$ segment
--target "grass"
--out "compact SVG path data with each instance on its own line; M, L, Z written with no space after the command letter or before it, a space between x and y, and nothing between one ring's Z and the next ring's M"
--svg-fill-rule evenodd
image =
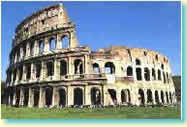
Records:
M1 105L1 118L4 119L180 119L180 106L176 107L153 107L155 108L149 107L127 107L107 108L93 108L95 109L87 108L80 109L78 108L62 108L64 109L54 108L49 109L47 108L29 108L25 107L21 108L11 107L5 105Z

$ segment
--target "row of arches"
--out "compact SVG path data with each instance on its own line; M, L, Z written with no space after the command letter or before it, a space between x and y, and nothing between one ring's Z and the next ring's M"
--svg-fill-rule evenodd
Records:
M26 44L23 44L20 48L16 49L12 55L11 54L11 59L12 63L18 61L26 56L33 56L35 53L35 43L34 41ZM57 43L56 38L52 37L50 38L49 38L48 42L49 43L44 42L44 40L39 40L36 45L38 45L38 51L36 52L41 53L45 52L44 51L45 46L47 46L47 44L49 44L49 50L52 51L56 49L57 49L57 45ZM61 42L61 47L58 47L59 49L62 48L69 48L70 46L70 40L68 36L64 35L61 38L60 44Z
M49 107L52 105L53 101L53 87L44 87L42 91L40 89L40 87L35 87L33 88L32 89L32 93L29 93L29 88L24 88L23 93L23 95L21 95L21 91L18 87L16 90L16 96L15 105L18 106L22 105L23 106L28 106L29 104L29 96L32 96L33 98L32 106L37 107L39 106L39 103L45 103L43 104L47 107ZM84 104L84 92L82 88L74 88L73 91L73 105L75 105L79 106ZM91 97L90 95L91 104L94 105L100 105L101 103L101 92L99 88L95 87L93 87L92 89L91 87L90 93ZM58 94L58 106L61 107L67 106L67 92L65 88L58 88L57 92ZM13 101L13 94L14 93L10 94L11 98L12 98L11 101ZM23 98L23 102L19 101L22 99L20 98ZM40 96L43 96L43 98L40 98ZM40 93L41 91L43 93ZM38 102L41 101L43 102ZM29 95L30 94L32 95ZM11 103L12 105L12 102Z

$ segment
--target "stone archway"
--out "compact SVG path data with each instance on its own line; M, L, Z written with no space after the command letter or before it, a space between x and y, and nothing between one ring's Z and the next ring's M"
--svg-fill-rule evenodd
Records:
M129 89L125 89L121 90L121 102L124 103L130 103L131 101L130 93Z
M75 88L74 91L74 105L83 105L83 90L80 88Z
M99 89L95 87L94 87L92 88L91 89L91 104L93 105L97 105L101 104L101 93Z
M114 105L118 104L117 103L116 90L114 89L108 89L108 91L112 100Z
M155 98L156 104L159 104L159 95L157 89L155 92Z
M51 87L46 87L45 90L45 103L47 107L50 107L52 104L53 90L53 88Z
M161 93L161 101L164 105L165 100L164 99L164 94L162 90Z
M66 92L64 88L60 88L58 92L59 92L59 106L62 107L66 106Z
M141 89L140 88L138 92L139 96L138 100L140 101L140 105L144 105L145 103L144 91Z
M29 88L25 88L24 91L24 106L28 106L29 96Z
M149 103L153 104L153 99L152 92L149 88L147 91L147 101L148 105Z
M38 107L39 103L39 98L40 90L39 92L40 88L39 87L35 87L34 89L33 87L34 100L34 107Z
M16 106L19 106L20 98L20 88L16 88Z

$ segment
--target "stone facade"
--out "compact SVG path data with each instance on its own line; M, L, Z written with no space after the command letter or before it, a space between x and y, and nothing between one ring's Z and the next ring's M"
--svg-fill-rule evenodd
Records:
M167 58L157 52L145 49L135 48L131 48L120 46L114 46L96 51L91 51L89 47L83 46L79 46L75 32L75 24L71 22L67 15L66 11L62 5L58 4L53 6L48 7L34 13L25 19L17 26L15 36L12 43L12 50L10 54L10 64L7 70L7 87L6 91L7 95L7 104L19 106L38 107L60 107L83 106L98 105L102 106L115 105L153 105L160 104L167 105L176 103L175 90L172 78L171 77L171 70L169 62Z

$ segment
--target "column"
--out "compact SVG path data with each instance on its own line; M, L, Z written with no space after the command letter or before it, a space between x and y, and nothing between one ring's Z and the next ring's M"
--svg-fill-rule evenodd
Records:
M103 95L103 104L104 106L108 105L108 100L109 102L108 97L109 96L108 93L107 88L104 87L106 86L101 86L103 87L102 91Z
M144 73L145 75L144 67L141 67L142 73L141 71L142 77L142 81L145 81L145 78Z
M34 56L37 56L39 53L39 42L36 40L35 39L34 46Z
M73 105L74 100L73 95L74 97L73 88L70 86L68 86L67 89L67 104L68 106Z
M23 88L20 88L20 97L19 106L23 106L24 104L24 92Z
M20 47L20 60L23 60L23 47Z
M62 44L60 35L57 34L56 39L56 49L61 49L62 48Z
M84 100L85 103L83 104L87 105L91 105L91 99L90 92L90 88L87 86L85 86L84 90L84 94L85 102Z
M27 42L26 47L26 57L30 56L30 43Z
M13 92L14 90L13 95L13 105L16 105L16 88L12 88L14 89Z
M28 107L33 107L34 105L34 95L33 91L31 87L29 87L29 94Z
M155 90L152 90L152 96L153 104L155 105L156 104L155 95Z
M58 94L57 89L56 87L53 87L53 92L52 103L52 107L60 105L59 104L59 98Z
M44 43L44 52L48 52L49 50L49 42L48 38L43 39L45 40Z
M145 100L144 104L147 105L147 99L148 101L147 96L147 89L142 90L144 91L144 102Z
M167 104L166 92L164 91L163 90L164 96L164 104Z
M162 91L158 90L159 102L162 103L161 94L161 92Z
M54 74L53 78L54 80L58 79L57 74L57 60L55 58L54 63Z
M88 60L88 55L85 55L84 58L84 73L87 74L89 73L88 70L89 72L88 68L89 70L88 65L89 65Z
M116 94L117 92L117 104L121 104L121 93L120 89L117 89Z
M34 69L33 65L34 66L32 62L31 64L31 81L35 79L35 74L33 73L35 73Z
M26 65L24 63L23 67L23 71L22 80L25 81L26 81Z
M39 103L39 108L43 108L45 105L45 95L46 93L45 88L41 87L40 88L39 98L39 102L38 105Z
M71 75L73 74L73 70L74 68L72 62L72 58L70 57L68 57L68 74Z

